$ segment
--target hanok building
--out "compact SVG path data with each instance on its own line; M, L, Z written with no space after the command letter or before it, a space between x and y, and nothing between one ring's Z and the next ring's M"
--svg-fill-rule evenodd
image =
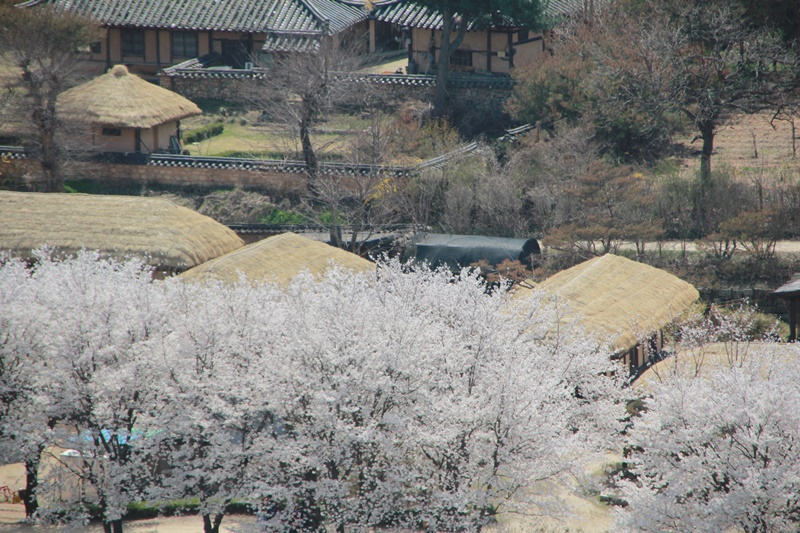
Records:
M616 357L621 360L632 376L636 376L656 358L663 347L663 329L699 299L699 293L692 285L665 271L612 254L606 254L560 272L546 279L537 287L552 295L557 305L564 306L566 319L576 319L586 330L600 341L610 341Z
M180 153L180 120L203 113L198 106L184 97L161 87L148 82L129 72L125 66L117 65L107 73L64 92L58 97L57 110L60 119L82 128L84 140L82 148L88 151L103 152L128 152L141 153L164 152Z
M162 274L178 273L242 247L244 243L232 230L208 217L164 199L140 197L72 194L50 194L0 191L0 250L25 260L35 260L34 251L45 245L60 255L72 255L83 249L100 252L101 256L122 260L131 257L140 259Z
M450 58L450 71L508 74L515 68L531 65L545 52L544 34L532 31L508 17L498 16L494 20L481 22L469 21L464 39ZM375 3L370 16L370 49L396 42L408 51L409 73L433 73L434 65L439 59L443 21L440 13L404 0L383 0ZM552 0L546 3L546 15L549 20L556 21L568 14L594 9L594 2L589 0L588 4L583 0ZM597 5L601 4L603 0L597 0Z
M153 0L143 1L121 0L50 0L58 8L95 19L107 29L105 39L91 46L89 60L109 69L113 64L125 64L134 71L150 76L155 75L164 68L215 52L221 56L224 64L237 69L246 69L259 62L262 52L307 50L316 46L323 36L335 37L345 33L367 37L366 11L362 5L353 5L335 0ZM32 0L23 5L33 7L46 0Z
M375 264L354 254L319 241L315 241L292 233L284 233L251 244L191 269L181 274L181 278L188 281L198 281L215 280L227 283L236 283L243 277L252 283L267 282L287 285L300 273L306 271L315 276L323 275L334 264L346 269L359 272L375 271Z

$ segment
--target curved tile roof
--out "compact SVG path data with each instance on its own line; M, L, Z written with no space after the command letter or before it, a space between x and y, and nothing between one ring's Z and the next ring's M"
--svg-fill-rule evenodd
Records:
M108 26L125 26L149 28L254 32L287 31L316 31L334 34L366 18L365 9L331 0L55 0L54 4L60 9L91 17ZM24 5L34 5L39 2L31 1Z
M442 17L440 13L406 0L385 0L376 3L372 16L378 20L404 26L426 29L442 29ZM550 0L545 3L545 15L554 19L584 9L584 0ZM509 17L500 16L500 24L494 24L501 27L514 27L518 25ZM471 21L467 29L472 30L477 28ZM595 0L598 6L602 4L607 0Z

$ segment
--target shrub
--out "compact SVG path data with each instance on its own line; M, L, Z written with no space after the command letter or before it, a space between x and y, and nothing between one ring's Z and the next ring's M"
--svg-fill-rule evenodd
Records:
M299 213L276 208L272 210L266 215L260 219L259 223L263 224L280 225L301 224L306 221L304 216Z
M189 143L200 142L209 138L222 134L224 130L224 123L220 122L208 124L202 127L185 133L183 137L184 143Z

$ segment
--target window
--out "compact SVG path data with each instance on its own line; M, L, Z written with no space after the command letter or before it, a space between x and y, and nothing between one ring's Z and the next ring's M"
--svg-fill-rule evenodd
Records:
M122 46L122 53L123 57L144 57L145 39L143 30L122 30L121 34Z
M102 50L102 46L100 41L91 43L89 49L90 53L95 54L100 54Z
M182 58L194 58L198 56L198 37L196 33L186 32L173 32L171 35L172 56Z
M115 128L103 127L102 130L102 135L107 136L121 136L122 133L120 128Z
M456 66L461 66L472 67L472 51L468 50L459 50L457 49L451 57L450 64Z
M520 30L518 33L518 42L524 42L528 40L530 36L529 35L529 30Z

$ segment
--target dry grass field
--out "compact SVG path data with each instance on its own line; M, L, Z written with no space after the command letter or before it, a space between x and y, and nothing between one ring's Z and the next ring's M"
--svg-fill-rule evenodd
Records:
M754 115L740 115L719 131L715 139L715 148L712 160L712 170L725 168L733 170L735 176L746 179L758 176L777 179L800 179L800 117L796 117L797 125L797 155L793 158L792 135L791 123L783 120L771 120L773 115L768 112ZM695 172L699 171L701 141L697 140L693 143L694 132L676 139L677 143L685 148L686 157L677 159L682 171Z

